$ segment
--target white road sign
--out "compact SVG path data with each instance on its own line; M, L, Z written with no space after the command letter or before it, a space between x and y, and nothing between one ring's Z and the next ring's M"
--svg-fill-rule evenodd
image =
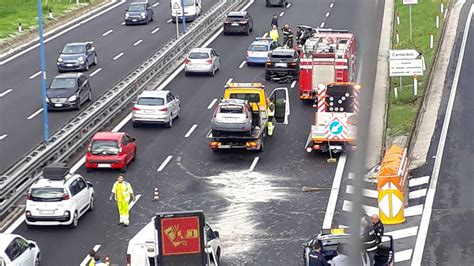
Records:
M173 6L174 11L175 10L177 10L181 9L180 4L179 6L178 2L175 2Z
M415 59L423 54L417 51L418 50L410 49L406 49L404 50L389 50L389 59L391 60L410 59Z
M403 0L403 4L406 5L418 4L418 0Z
M421 76L423 75L423 71L424 69L423 64L423 60L421 59L410 59L406 60L390 60L389 63L390 67L389 75L390 77L403 76L415 76L413 75Z

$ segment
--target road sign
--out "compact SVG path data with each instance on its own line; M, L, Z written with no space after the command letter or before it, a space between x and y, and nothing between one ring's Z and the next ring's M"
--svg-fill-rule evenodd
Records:
M406 5L418 4L418 0L403 0L403 4Z
M179 2L175 2L173 6L173 9L176 10L180 10L181 8L179 4L177 3Z
M341 134L343 130L343 126L340 122L340 121L336 119L337 120L332 121L329 126L329 131L330 129L331 134L336 135L337 135Z
M422 76L423 74L423 59L408 59L404 60L389 60L389 75L390 77L403 76L415 76L413 75Z
M392 60L411 59L415 59L422 55L422 53L416 50L412 49L406 49L402 50L389 50L389 59Z

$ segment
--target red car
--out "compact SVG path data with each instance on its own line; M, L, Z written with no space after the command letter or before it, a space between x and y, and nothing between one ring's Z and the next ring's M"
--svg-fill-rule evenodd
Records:
M127 164L135 159L137 147L135 139L124 132L98 132L93 136L86 155L86 170L98 168L106 168L119 169L126 172Z

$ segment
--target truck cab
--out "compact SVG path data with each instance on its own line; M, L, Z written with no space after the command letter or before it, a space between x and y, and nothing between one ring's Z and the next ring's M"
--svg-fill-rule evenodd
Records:
M186 22L195 20L197 17L201 15L202 9L202 4L201 0L170 0L171 16L172 20L177 23L182 20L183 14L183 8L184 10L184 17ZM178 17L178 21L176 21L176 17ZM183 4L184 8L182 6Z

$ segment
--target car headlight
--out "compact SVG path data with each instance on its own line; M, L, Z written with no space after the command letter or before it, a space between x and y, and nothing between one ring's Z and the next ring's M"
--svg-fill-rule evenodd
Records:
M74 95L68 98L69 103L70 102L72 102L76 100L78 98L76 97L78 96Z
M50 100L48 97L47 97L45 97L46 102L48 102L49 104Z
M58 62L62 62L64 60L62 58L58 58L57 60Z
M140 13L141 17L145 18L146 14L147 13L144 12Z
M125 15L125 18L128 18L129 16L129 14L127 12Z
M81 62L84 61L84 57L82 56L78 57L77 60Z

